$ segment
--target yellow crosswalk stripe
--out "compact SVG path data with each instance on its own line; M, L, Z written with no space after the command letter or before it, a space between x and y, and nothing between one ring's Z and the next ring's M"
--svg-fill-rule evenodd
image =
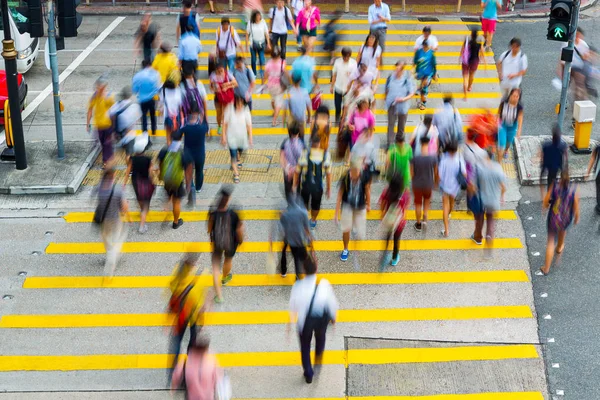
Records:
M410 284L433 284L454 283L458 284L477 283L483 283L530 282L524 270L498 270L496 271L425 272L360 273L332 273L318 274L318 278L325 278L333 285L387 285ZM168 288L172 279L170 276L115 276L109 279L102 276L46 276L34 277L30 276L26 278L23 285L23 289L69 289L112 288L125 289L154 288ZM290 275L284 278L279 275L251 274L236 274L233 280L228 283L228 287L279 286L290 286L294 284L296 278ZM197 277L197 284L208 287L213 285L211 275L201 275Z
M492 345L488 346L463 346L428 348L359 349L345 350L328 350L323 353L322 365L337 365L366 364L370 365L385 364L428 363L463 361L522 359L535 359L540 357L534 345ZM169 368L174 356L165 354L130 354L120 355L104 354L102 355L52 355L36 356L22 355L0 356L0 371L68 371L91 370L159 369ZM215 355L223 368L246 367L263 367L300 366L300 351L296 352L262 352L224 353Z
M497 92L473 92L469 93L469 99L498 99L502 97L501 93ZM253 100L270 100L270 96L267 92L262 94L253 94L252 97ZM442 99L445 97L445 93L431 93L427 95L429 99ZM322 100L334 100L334 95L330 93L322 93ZM381 93L374 94L375 100L385 100L385 94ZM207 100L210 101L214 100L215 95L211 93L207 95ZM463 93L452 93L453 98L457 98L463 96ZM415 99L419 99L419 95L415 95ZM290 98L287 94L283 98Z
M390 46L409 46L412 48L416 42L414 40L410 41L406 41L386 40L386 45L389 49ZM336 42L338 48L342 46L360 46L364 44L366 40L341 40ZM440 48L450 47L455 46L459 47L463 45L464 41L439 41L438 44ZM202 43L204 45L209 45L216 46L216 40L204 40L203 38ZM314 43L318 46L324 44L324 41L319 40ZM296 48L295 43L287 46L289 48Z
M412 57L414 56L414 52L410 51L405 51L403 52L384 52L382 55L384 59L387 58ZM438 51L435 53L436 57L459 57L461 52L457 51L451 52L449 51ZM315 51L310 56L317 57L329 57L332 53ZM285 52L287 57L298 57L302 54L296 51ZM209 52L202 52L198 54L198 58L204 59L208 58L210 54ZM246 51L237 53L238 55L242 55L245 57L250 57L251 53ZM494 57L494 52L486 52L485 55L487 57Z
M489 111L493 114L497 113L497 109L475 108L459 108L461 115L478 115ZM254 116L267 116L271 117L273 115L273 111L270 109L253 109L250 113ZM436 111L432 107L424 110L414 109L409 110L408 115L423 115L432 114ZM387 115L389 111L382 109L376 109L374 112L375 115ZM207 115L210 116L216 116L216 110L208 110ZM335 115L335 109L330 109L330 115Z
M487 392L485 393L459 394L444 394L421 396L382 396L360 397L348 397L348 400L544 400L544 395L540 392ZM288 399L291 400L300 400L298 399Z
M467 36L471 34L471 31L467 30L435 30L434 34L437 36L445 35L460 36ZM422 29L403 30L387 29L388 38L391 35L414 35L418 36L422 34ZM366 35L369 33L369 29L347 30L343 29L338 31L338 34L345 35ZM204 28L199 30L201 34L211 34L216 35L216 28ZM240 36L245 35L245 30L236 29ZM322 29L318 29L317 34L323 34L326 32ZM289 30L288 33L293 35L293 31ZM482 35L483 31L479 31L478 34Z
M447 64L445 65L437 65L436 68L439 71L443 70L446 71L461 71L462 66L457 64ZM316 71L332 71L333 66L329 65L318 65L314 67ZM486 66L482 65L478 68L481 70L492 71L496 71L496 67L492 62ZM396 69L395 65L382 65L379 67L379 71L393 71ZM208 71L208 65L201 65L197 67L197 70L202 71ZM293 66L289 65L285 68L288 70L291 70ZM459 95L461 96L464 94L460 93Z
M205 253L212 252L212 245L208 242L125 242L122 248L122 253L173 253L194 252ZM477 250L482 248L469 239L425 239L423 240L401 240L400 245L400 250L405 251L457 250ZM99 242L89 242L57 243L52 242L46 248L46 254L100 254L105 252L104 244ZM384 251L386 242L382 240L364 240L362 241L350 241L349 250L366 251ZM238 252L264 253L269 251L270 242L244 242L238 248ZM491 247L495 249L517 249L523 247L519 238L495 238ZM315 251L343 251L343 245L341 240L335 241L315 241L314 246ZM273 243L273 251L280 251L282 247L282 242ZM391 249L392 243L388 243L388 249Z
M406 25L457 25L461 26L470 25L481 25L481 22L468 22L456 20L437 21L425 22L417 20L408 19L398 20L395 19L390 21L389 25L401 24ZM340 19L336 22L341 25L349 24L350 25L370 25L367 19ZM220 18L206 18L201 22L208 23L216 23L220 24L221 20ZM237 18L230 18L230 23L241 23L243 19ZM322 20L320 24L327 24L330 20ZM439 32L434 32L435 34L439 34Z
M462 84L463 82L462 76L455 78L440 78L433 82L435 83L440 84ZM480 77L474 79L474 84L499 84L499 80L498 77L486 77L482 78ZM331 83L330 78L319 78L317 83L326 85ZM203 84L209 84L209 79L201 79L197 81ZM386 78L380 78L377 83L383 85L386 83ZM257 84L262 84L262 79L259 78L255 80Z
M440 308L423 308L340 310L335 321L339 323L382 322L415 321L452 320L498 319L511 319L534 318L529 306L520 306L487 306ZM0 328L71 328L126 327L150 327L169 326L173 324L173 317L167 314L75 314L53 315L3 315L0 320ZM248 312L206 312L204 319L204 325L244 325L267 324L287 324L290 320L288 311L250 311Z
M280 216L280 210L240 210L238 213L242 220L278 220ZM94 212L70 212L63 216L64 220L68 223L88 223L92 222ZM188 212L181 212L181 217L187 222L208 221L208 211L190 211ZM172 212L162 211L150 211L147 216L147 222L163 222L173 219ZM517 220L516 212L510 210L503 210L495 213L495 219L508 220ZM322 209L319 214L319 221L329 221L333 220L335 212L331 209ZM473 220L473 216L465 211L453 211L452 216L452 220ZM428 220L441 220L444 213L440 210L430 210L428 214ZM380 210L372 210L367 213L367 220L379 220L383 217ZM130 212L129 216L133 222L140 222L140 212ZM416 220L416 215L414 210L407 210L405 217L410 220Z

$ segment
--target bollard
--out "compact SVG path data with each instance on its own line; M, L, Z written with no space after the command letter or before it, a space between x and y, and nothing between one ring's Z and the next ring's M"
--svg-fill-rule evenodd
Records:
M587 101L576 101L574 104L573 117L575 121L575 128L574 143L571 147L571 150L576 154L587 154L591 153L590 142L593 122L595 121L596 111L596 106L593 102L585 100Z
M5 100L4 107L3 106L4 114L4 120L5 136L6 144L7 148L4 149L0 155L0 160L5 161L15 161L16 159L14 149L14 144L12 130L12 125L10 113L10 109L8 100Z

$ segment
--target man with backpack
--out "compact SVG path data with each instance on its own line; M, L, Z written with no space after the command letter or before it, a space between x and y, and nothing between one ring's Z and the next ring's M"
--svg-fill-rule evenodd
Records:
M216 31L216 54L215 60L216 64L226 63L229 70L233 72L237 49L238 49L242 52L241 41L237 32L233 26L232 26L228 17L223 17L221 20L221 26Z
M445 94L442 107L437 110L436 111L433 117L432 125L436 127L438 131L438 136L439 146L443 153L445 146L451 143L460 144L464 143L463 125L461 115L458 109L455 108L453 104L453 98L451 94Z
M395 63L396 69L387 79L385 88L386 100L386 108L388 111L388 120L387 143L388 148L393 145L395 135L394 128L397 122L397 134L403 136L412 98L415 94L416 90L416 86L410 75L410 72L405 71L406 62L399 61Z
M500 81L500 86L504 97L506 98L511 89L520 87L523 77L526 73L528 68L528 61L527 56L521 51L521 40L518 38L512 38L510 42L510 49L501 54L497 62L497 68Z
M300 192L306 208L308 210L310 205L311 218L310 221L310 228L315 230L317 223L316 221L321 207L321 203L324 192L326 193L328 200L331 196L332 163L329 151L320 148L321 140L318 135L311 136L311 148L308 150L304 150L298 162L293 187L298 187L298 182L300 182ZM323 186L324 174L326 179L326 192Z
M176 39L178 43L180 38L186 30L188 26L192 27L192 32L196 37L200 38L200 18L197 13L192 11L192 3L189 1L184 1L182 5L183 7L182 13L178 16L176 28Z
M164 184L164 187L170 200L173 204L173 229L178 229L183 223L183 219L180 218L181 200L190 189L189 185L186 190L186 176L188 177L187 182L191 182L191 177L193 166L193 162L184 152L182 148L182 135L181 131L175 131L172 135L172 139L171 144L162 149L158 155L160 170L160 177Z
M286 53L288 30L293 30L294 34L298 34L294 23L293 25L293 16L290 10L285 5L285 0L277 0L276 7L271 8L269 12L270 22L271 42L273 49L277 44L281 50L281 57L284 61L286 58Z
M279 229L282 234L284 244L281 256L281 277L287 276L287 261L286 248L289 246L294 259L296 280L300 279L300 275L303 269L303 264L308 256L307 247L310 247L313 240L312 236L310 232L307 210L299 202L297 196L292 194L287 197L287 209L281 214L279 222ZM272 250L272 241L270 241L270 247Z
M305 381L310 384L313 380L314 372L311 362L311 343L314 335L316 341L315 354L315 365L321 364L323 355L325 349L326 333L329 324L335 324L339 305L329 280L322 278L317 281L317 266L313 258L307 257L304 264L305 277L294 284L291 291L290 302L290 325L288 325L288 335L294 323L300 338L301 358Z
M252 96L256 83L255 84L256 77L252 70L246 66L244 57L240 55L236 57L235 64L235 69L231 71L238 85L234 90L234 93L244 99L250 110L252 110Z
M142 114L141 109L137 102L131 100L132 92L130 87L126 86L121 91L119 95L119 101L112 106L109 110L109 114L113 122L113 128L118 145L125 148L126 155L129 156L133 153L133 146L136 133L134 129ZM147 148L151 146L150 139Z
M244 236L244 226L239 216L229 205L231 197L231 190L224 186L220 191L216 209L211 210L209 214L207 230L213 247L212 256L213 282L216 294L214 301L217 303L223 303L223 298L221 285L225 285L232 280L232 260L236 252L239 245L243 242ZM223 259L223 269L221 275L221 262Z

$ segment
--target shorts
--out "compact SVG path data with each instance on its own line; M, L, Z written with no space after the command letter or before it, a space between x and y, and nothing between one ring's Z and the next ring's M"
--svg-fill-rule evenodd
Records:
M366 235L366 215L367 217L366 209L353 209L347 204L343 204L341 214L341 230L345 233L350 232L354 229L357 239L362 240Z
M299 32L300 34L300 36L304 36L315 37L317 36L317 30L318 29L314 28L310 30L303 29L301 28Z
M239 154L240 157L245 149L239 149L229 148L229 150L230 156L232 161L237 160Z
M432 189L417 188L413 187L414 203L416 205L422 205L424 200L430 200L430 199L432 195Z
M496 25L497 21L492 19L488 19L482 18L481 22L482 24L482 31L485 33L494 33L496 29Z
M500 125L498 132L498 147L504 149L511 146L514 141L518 128L518 123L515 123L511 128L503 124Z
M323 194L323 191L312 193L307 190L302 190L301 195L305 206L307 210L320 211ZM310 209L309 206L309 201L310 203Z
M165 187L166 192L169 197L173 197L179 199L185 197L187 193L186 188L184 183L182 182L178 189L174 190L168 189Z
M235 255L237 250L237 246L235 246L231 251L227 251L218 249L213 249L212 256L212 262L215 263L220 263L223 256L226 258L233 258Z
M462 71L463 75L465 75L469 73L473 74L477 71L479 64L479 59L477 59L470 61L469 64L462 64Z
M284 96L283 91L280 86L272 86L274 87L269 87L268 91L274 104L276 108L282 108L284 105Z

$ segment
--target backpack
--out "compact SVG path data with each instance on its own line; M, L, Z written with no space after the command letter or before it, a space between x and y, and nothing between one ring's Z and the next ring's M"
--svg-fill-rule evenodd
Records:
M164 184L165 189L172 191L178 190L184 180L183 155L183 151L167 151L167 152L161 164L161 170L160 177Z
M560 184L554 184L550 206L549 210L548 227L555 231L561 231L566 229L570 225L573 218L573 208L576 189L576 185L571 185L566 188L562 188Z
M117 141L118 140L122 139L128 127L121 127L119 124L119 119L120 115L124 113L133 103L134 102L128 102L130 103L126 106L121 108L114 114L113 129L115 133L116 137Z
M236 240L235 233L232 229L232 210L228 210L224 213L216 213L214 217L212 233L213 238L214 248L218 251L232 252L236 247Z
M327 150L323 154L323 161L319 162L320 163L314 162L310 159L310 149L307 155L307 161L306 172L304 180L302 186L303 191L310 193L318 193L323 191L323 164L325 160L327 155Z
M292 29L292 24L291 24L288 16L288 12L292 12L285 6L284 7L284 16L286 24L287 29L290 30ZM271 23L270 31L271 29L272 31L272 27L275 16L276 7L272 7L270 11Z
M182 33L187 31L186 30L187 26L190 25L194 28L192 32L195 36L199 38L200 36L200 32L196 19L196 12L192 11L185 22L184 21L185 16L181 14L180 17L179 21Z
M190 114L191 106L194 102L198 105L200 113L200 121L204 121L206 117L204 107L204 103L199 94L197 88L193 87L189 87L185 79L182 83L184 92L182 104L182 108L185 118Z
M170 300L169 298L168 307L169 313L177 315L176 321L174 327L175 333L180 333L184 331L189 321L191 314L191 306L187 302L187 297L194 285L190 284L180 293L178 295L172 294Z

